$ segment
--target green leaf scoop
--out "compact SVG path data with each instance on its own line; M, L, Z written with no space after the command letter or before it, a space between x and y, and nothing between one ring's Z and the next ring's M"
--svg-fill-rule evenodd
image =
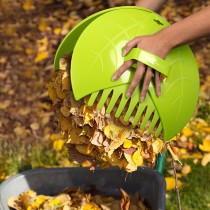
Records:
M54 63L55 69L58 69L59 57L72 53L71 68L71 79L74 96L76 101L88 95L91 95L87 105L92 106L96 98L100 92L101 96L96 108L101 109L111 92L112 96L106 112L110 114L120 97L120 102L115 113L115 118L120 116L128 100L126 96L126 92L130 84L135 70L135 65L127 71L116 81L112 81L112 77L115 71L122 65L125 60L134 59L139 61L166 75L166 79L161 83L161 97L156 97L155 88L151 81L149 88L148 93L144 102L140 102L141 85L135 89L134 93L131 98L129 104L124 120L128 121L134 109L138 107L134 118L131 124L136 125L142 114L146 110L140 129L144 129L150 118L151 120L148 131L151 133L158 123L158 127L155 131L155 136L159 136L162 131L165 142L177 134L187 123L193 115L197 102L199 91L199 75L195 59L191 50L187 45L175 48L168 54L165 60L143 50L135 48L125 57L122 56L122 51L125 44L136 36L153 34L169 25L167 21L154 12L139 7L130 6L118 7L109 9L96 13L85 19L66 35L59 47L56 54Z

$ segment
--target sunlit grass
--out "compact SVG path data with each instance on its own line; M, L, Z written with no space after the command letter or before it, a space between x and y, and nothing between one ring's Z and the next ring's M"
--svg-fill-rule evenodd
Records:
M17 149L13 147L13 145L8 144L5 148L1 148L2 152L0 159L0 182L7 178L19 172L31 169L39 168L58 167L66 167L73 166L69 159L67 149L61 141L61 139L55 139L53 140L49 139L50 141L43 145L38 141L31 145L22 145Z
M210 193L209 189L210 177L210 164L205 167L199 164L195 164L194 165L193 160L186 160L182 162L190 165L192 169L192 172L188 175L181 178L181 182L182 181L184 186L180 189L180 194L182 209L185 210L205 210L210 209ZM166 206L166 210L174 210L178 209L178 204L175 190L174 190L167 192ZM169 165L165 167L169 167Z

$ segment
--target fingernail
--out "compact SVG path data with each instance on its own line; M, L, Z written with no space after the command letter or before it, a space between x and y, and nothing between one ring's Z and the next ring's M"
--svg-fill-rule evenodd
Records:
M117 76L115 75L112 77L112 81L115 81L117 78Z
M131 93L129 91L126 95L127 98L130 98L131 97Z
M125 51L124 49L122 54L124 57L127 53L126 49Z
M157 94L158 98L161 94L159 91Z
M140 100L141 100L142 103L145 99L145 97L143 95Z

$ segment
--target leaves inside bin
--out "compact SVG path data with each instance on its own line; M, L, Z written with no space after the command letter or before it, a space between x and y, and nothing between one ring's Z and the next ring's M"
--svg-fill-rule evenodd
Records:
M123 189L120 189L122 195L122 199L118 198L109 196L102 196L99 194L94 193L94 194L90 192L88 193L80 189L72 188L66 188L63 192L55 196L42 195L38 195L36 191L30 190L27 191L18 196L18 198L11 197L8 201L8 206L14 209L19 210L78 210L135 210L150 210L144 204L143 199L139 199L138 192L134 195L129 196Z

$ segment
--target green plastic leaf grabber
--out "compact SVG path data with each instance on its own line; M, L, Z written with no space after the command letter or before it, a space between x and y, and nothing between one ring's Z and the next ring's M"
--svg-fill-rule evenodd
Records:
M115 117L119 117L124 109L126 104L130 103L123 120L128 121L132 113L136 109L135 117L132 121L133 126L137 124L144 112L144 117L139 128L144 129L146 125L149 126L148 131L150 133L155 129L156 138L161 132L165 141L169 140L179 133L188 122L193 114L197 103L199 91L199 75L194 56L190 48L186 45L172 49L164 60L152 54L141 49L135 48L131 50L127 56L123 57L122 52L123 48L127 42L137 36L141 36L153 34L168 26L168 22L156 13L139 7L129 6L117 7L98 12L85 19L69 32L60 45L55 56L54 67L58 70L59 57L72 53L71 68L71 79L74 96L77 101L86 96L91 95L87 105L92 106L96 99L100 95L100 100L97 105L97 109L101 109L110 94L112 94L106 113L111 113L117 102L120 98L120 102L115 113ZM161 84L161 97L156 97L155 88L152 81L150 84L147 96L144 102L140 102L141 83L135 90L130 100L126 97L126 92L133 77L136 68L135 65L129 69L116 81L112 81L112 77L115 71L122 65L124 61L134 59L143 63L164 74L166 78Z

